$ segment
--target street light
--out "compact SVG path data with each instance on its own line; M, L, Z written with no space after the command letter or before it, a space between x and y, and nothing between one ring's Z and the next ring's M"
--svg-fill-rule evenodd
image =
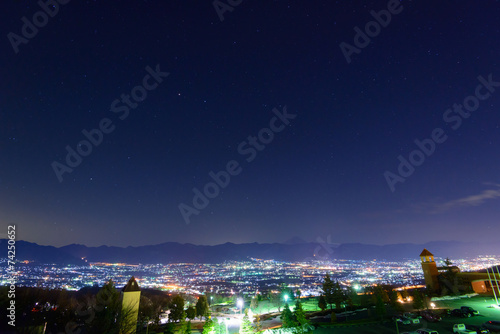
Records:
M240 314L242 313L243 301L240 297L237 301L237 307L240 308Z
M399 334L399 331L398 322L396 318L394 319L395 321L396 329L396 333Z
M286 293L284 296L285 302L286 304L287 302L289 297Z

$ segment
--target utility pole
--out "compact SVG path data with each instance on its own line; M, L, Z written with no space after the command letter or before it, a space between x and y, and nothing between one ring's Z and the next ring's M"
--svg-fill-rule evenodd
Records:
M489 280L490 285L493 291L494 296L496 303L496 305L498 305L498 301L494 285L493 285L490 275L489 270L490 269L486 268ZM493 272L493 267L492 270ZM495 279L495 274L494 277ZM493 273L494 275L494 272Z
M492 273L497 287L497 291L498 291L500 295L500 288L498 282L498 280L496 276L498 274L495 274L494 268L496 267L498 273L498 265L497 267L496 265L492 267ZM498 306L498 301L497 304ZM500 274L499 275L500 277Z

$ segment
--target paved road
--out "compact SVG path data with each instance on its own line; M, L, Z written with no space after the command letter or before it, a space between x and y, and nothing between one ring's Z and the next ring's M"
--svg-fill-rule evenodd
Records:
M469 318L444 317L442 321L435 323L428 323L424 320L420 325L399 325L399 332L410 331L414 331L420 328L428 328L436 330L441 334L452 333L453 324L461 323L479 325L490 320L495 320L500 321L500 308L492 308L491 305L494 302L490 298L478 297L434 302L437 307L459 308L462 306L470 306L479 311L481 315ZM371 325L342 327L333 327L319 328L315 330L315 334L367 334L392 333L396 334L396 327L394 323L388 322L387 323Z

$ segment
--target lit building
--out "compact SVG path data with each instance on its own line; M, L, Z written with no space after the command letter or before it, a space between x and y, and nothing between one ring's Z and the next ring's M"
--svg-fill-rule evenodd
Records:
M436 292L439 288L439 283L438 278L439 274L436 263L434 260L434 255L425 248L420 255L422 268L424 275L425 282L427 287Z
M122 290L122 314L125 314L123 321L124 322L121 326L121 334L136 334L137 321L139 308L140 297L141 291L133 275L132 277L124 287Z
M420 255L422 268L426 286L435 292L439 292L443 294L464 292L469 291L478 293L499 295L500 277L500 273L497 265L490 268L477 271L465 272L461 272L458 267L449 265L438 267L434 259L434 255L425 248Z

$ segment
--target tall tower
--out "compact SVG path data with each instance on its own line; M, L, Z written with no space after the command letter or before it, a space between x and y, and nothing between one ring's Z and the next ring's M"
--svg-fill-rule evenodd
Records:
M125 287L122 290L122 313L124 317L122 321L120 333L123 334L135 334L136 332L138 314L139 308L140 296L141 292L136 280L133 275Z
M430 287L431 290L435 291L439 288L438 277L439 273L438 272L437 266L434 260L434 255L425 248L420 255L422 268L423 270L425 282L426 286Z

